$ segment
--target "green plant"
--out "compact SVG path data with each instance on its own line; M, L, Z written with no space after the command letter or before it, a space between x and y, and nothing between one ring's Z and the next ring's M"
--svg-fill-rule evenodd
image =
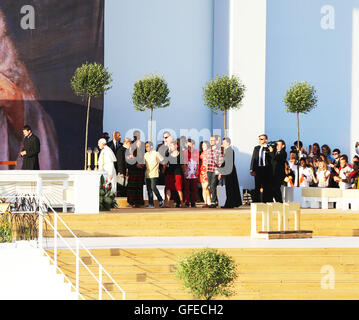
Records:
M0 214L0 243L7 243L12 242L12 232L11 217L12 213L10 211L6 211L6 212Z
M209 108L215 113L219 111L224 113L224 135L227 136L227 112L231 109L239 109L242 105L242 101L244 97L246 88L244 84L242 84L239 78L235 76L230 77L226 75L222 75L222 77L217 76L216 79L209 81L203 89L203 97L205 105Z
M286 107L286 111L291 113L295 113L297 116L297 142L298 144L297 147L299 151L300 132L299 125L299 114L301 113L306 114L316 107L318 99L316 93L315 87L306 82L294 82L291 86L286 92L286 94L284 98L284 102Z
M150 120L149 141L152 141L152 125L153 113L154 109L163 108L167 108L170 104L170 99L169 95L170 91L167 84L163 78L157 75L149 75L144 78L137 81L134 86L134 91L132 97L133 103L136 110L143 112L150 109Z
M112 188L112 184L107 182L107 179L106 181L103 175L101 176L100 189L100 199L99 201L100 211L108 211L112 208L117 208L116 196L115 195L111 190Z
M234 293L231 289L237 276L236 265L233 259L224 253L221 253L214 249L204 249L193 253L188 257L178 263L177 270L177 276L184 281L184 286L189 289L195 298L210 300L216 296L221 295L228 297Z
M90 63L86 62L88 63L82 65L81 67L77 68L71 80L71 85L75 94L84 98L87 99L87 112L86 123L85 146L85 163L84 168L86 171L87 157L88 131L89 122L90 108L92 98L98 98L111 88L112 76L103 65L96 63Z

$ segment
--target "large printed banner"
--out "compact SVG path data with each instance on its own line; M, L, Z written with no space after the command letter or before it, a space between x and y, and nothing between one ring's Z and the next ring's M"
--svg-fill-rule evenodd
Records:
M26 124L31 126L35 135L39 137L41 143L40 162L40 170L71 169L83 169L86 111L86 101L74 95L70 83L72 76L77 68L86 62L98 62L103 64L104 56L104 0L1 0L0 5L0 161L18 161L17 169L21 168L22 162L19 153L23 145L22 127ZM97 99L92 105L89 132L89 146L94 147L102 132L103 112L103 99ZM10 168L1 165L0 170Z

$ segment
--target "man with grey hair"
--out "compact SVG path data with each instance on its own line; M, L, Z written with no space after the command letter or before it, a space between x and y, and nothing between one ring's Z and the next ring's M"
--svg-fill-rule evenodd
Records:
M112 190L111 190L115 195L117 191L117 178L115 166L115 163L117 160L113 152L106 144L106 140L103 138L98 141L98 146L101 151L99 157L99 171L104 171L106 172L108 176L108 180L111 184L112 186Z

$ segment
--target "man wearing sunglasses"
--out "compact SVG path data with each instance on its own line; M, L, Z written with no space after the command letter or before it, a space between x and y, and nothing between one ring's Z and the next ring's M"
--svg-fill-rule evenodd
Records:
M259 141L259 145L255 147L253 152L252 157L250 168L250 174L254 177L255 181L255 189L254 202L272 202L273 200L271 189L272 171L271 163L271 159L269 155L269 150L267 146L267 142L268 138L266 134L263 134L258 137Z

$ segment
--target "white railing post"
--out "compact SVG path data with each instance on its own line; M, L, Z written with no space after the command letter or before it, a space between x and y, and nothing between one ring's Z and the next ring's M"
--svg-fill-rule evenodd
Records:
M77 237L76 239L76 293L79 294L79 277L80 269L79 271L80 261L79 244L79 240Z
M57 238L58 228L58 224L57 213L54 214L55 219L54 224L54 263L57 268L57 254L58 250L57 245Z
M37 182L37 193L39 209L39 219L38 242L38 247L42 249L43 247L43 213L42 209L43 205L42 190L42 178L40 177L38 177Z
M103 281L102 276L103 274L102 265L99 265L99 295L98 300L102 300L102 293Z

